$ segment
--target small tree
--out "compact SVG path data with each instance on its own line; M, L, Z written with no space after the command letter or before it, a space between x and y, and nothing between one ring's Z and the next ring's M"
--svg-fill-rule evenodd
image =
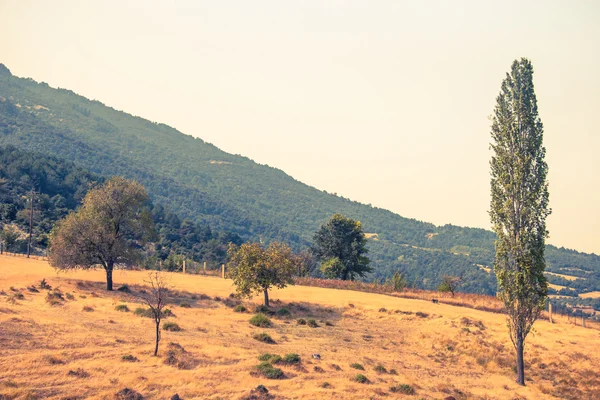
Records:
M149 307L153 319L155 323L155 332L156 336L155 345L154 356L158 355L159 342L161 337L160 330L160 324L164 314L164 308L168 299L169 291L169 286L161 271L153 271L149 273L149 279L145 281L150 287L149 291L141 292L134 295L140 299Z
M134 265L140 257L133 242L146 238L153 233L153 223L150 213L143 209L150 201L143 186L135 181L130 181L120 177L114 177L101 186L88 191L81 206L76 212L72 212L55 226L50 236L49 257L50 264L55 268L62 270L79 269L88 269L100 264L106 270L107 290L113 290L112 274L115 265Z
M316 262L315 258L313 254L310 250L306 249L295 255L294 261L296 268L296 272L297 276L302 277L310 275L312 271L316 268Z
M452 296L453 298L462 280L460 277L455 276L451 276L445 275L443 279L438 288L438 291L444 293L450 292Z
M335 276L328 276L334 278L339 278L343 280L353 280L357 277L362 277L373 270L369 266L370 260L365 256L368 252L366 246L367 240L362 230L360 221L355 221L340 214L334 214L327 223L321 226L319 230L315 233L313 240L313 252L321 263L336 263L332 259L337 258L343 267L335 270L339 273ZM326 268L329 274L333 271L331 268L334 264L329 264Z
M399 271L395 271L391 278L388 280L387 284L392 287L395 291L401 292L402 291L408 286L408 282L405 276L400 272Z
M549 196L542 123L539 117L533 82L533 68L529 60L523 59L513 62L511 70L502 83L492 121L491 131L493 156L491 162L491 198L490 217L496 236L494 269L499 285L498 296L504 303L511 340L516 350L517 366L517 383L525 385L524 341L544 307L547 297L548 285L544 275L545 265L545 240L548 235L545 221L551 211L548 207Z
M343 264L338 257L333 257L326 260L324 260L321 264L320 270L324 277L328 279L335 279L343 275L345 268Z
M4 242L5 250L10 251L15 244L16 244L20 237L20 233L12 226L6 225L0 233L0 239Z
M231 244L228 250L229 260L229 276L233 279L238 295L245 297L250 297L255 294L264 293L264 306L269 306L268 290L273 287L283 288L292 283L292 277L295 270L294 257L289 247L283 243L273 242L265 249L258 243L249 243L238 246Z

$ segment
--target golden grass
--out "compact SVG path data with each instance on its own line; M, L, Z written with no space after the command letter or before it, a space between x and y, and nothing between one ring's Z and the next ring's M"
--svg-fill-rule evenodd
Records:
M580 294L579 293L579 297L584 298L600 298L600 291L593 291L595 292L591 292Z
M8 295L0 295L0 395L19 399L50 398L78 398L111 399L118 390L128 387L142 393L148 399L165 399L177 393L184 399L241 399L261 383L277 398L310 399L444 398L451 395L458 399L550 399L555 398L594 399L600 389L598 373L600 332L561 322L538 321L526 347L528 386L521 387L514 383L512 346L508 338L504 317L500 314L417 299L401 298L378 294L300 286L272 291L275 307L288 307L293 315L288 319L272 318L274 328L257 328L248 323L252 314L235 312L222 300L234 291L230 281L212 277L167 274L178 293L169 308L177 315L173 319L183 330L179 332L163 331L159 357L153 357L153 329L151 320L115 310L116 305L127 304L131 311L140 306L133 297L117 291L110 293L104 291L104 272L100 270L56 274L44 261L0 256L0 289ZM257 356L266 352L282 355L296 352L302 359L301 366L278 364L287 379L271 380L250 374L259 363ZM28 291L27 287L38 284L43 277L55 288L75 297L53 307L46 300L48 290ZM115 271L115 286L127 283L135 292L147 276L144 271ZM170 341L179 343L185 350L182 370L164 363ZM349 366L360 362L370 383L366 384L352 381L358 372ZM414 397L391 392L390 387L409 384L416 392ZM277 344L265 344L252 339L253 334L267 331ZM6 301L12 288L25 296L13 304ZM296 324L296 318L315 319L320 327ZM84 307L92 308L93 312L82 312ZM132 359L122 360L123 355L132 355ZM201 294L209 295L211 299L202 299ZM183 301L191 308L178 306ZM320 360L310 356L319 353Z

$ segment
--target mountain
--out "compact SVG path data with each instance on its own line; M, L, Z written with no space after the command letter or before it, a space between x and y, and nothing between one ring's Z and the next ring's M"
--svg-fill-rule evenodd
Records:
M87 99L68 90L51 88L48 84L13 76L7 68L0 63L0 145L10 145L73 161L76 165L105 176L120 175L138 180L145 185L154 201L164 205L183 217L215 230L232 232L247 240L279 240L287 242L297 249L308 246L315 230L336 212L361 221L365 231L370 233L369 252L375 271L368 278L374 280L387 278L396 270L404 271L415 286L429 289L436 288L443 275L462 275L464 282L461 290L489 294L496 292L495 278L483 268L493 263L493 233L485 230L447 225L439 227L432 224L402 217L389 211L356 202L315 189L296 180L278 169L258 164L243 156L229 154L202 140L182 133L164 124L156 123L118 111L97 101ZM585 291L595 289L596 276L600 277L600 257L548 246L548 259L551 271L560 272L568 268L586 276L586 287L578 290Z
M0 146L0 231L8 251L23 253L27 251L27 234L29 227L31 190L35 188L33 213L32 250L34 254L44 252L48 243L48 235L56 222L78 207L89 188L104 181L105 177L94 174L67 161L58 158L21 150L11 146L4 147ZM241 243L239 236L225 232L213 232L209 226L197 224L189 220L183 219L160 204L148 204L157 232L155 243L148 245L144 249L146 266L152 266L159 262L166 269L178 269L181 265L182 257L196 261L206 261L208 267L216 267L226 260L226 247L229 242ZM12 238L7 241L7 235Z

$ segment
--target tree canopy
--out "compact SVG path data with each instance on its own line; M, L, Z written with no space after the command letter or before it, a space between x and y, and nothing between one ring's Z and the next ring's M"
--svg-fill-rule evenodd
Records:
M549 196L543 137L543 126L539 117L533 82L533 67L529 60L523 58L512 63L511 71L503 81L494 112L491 131L493 156L491 162L491 200L490 215L493 228L497 236L495 247L496 251L494 269L499 285L498 296L503 300L508 319L510 338L516 350L517 362L517 383L525 384L523 353L525 339L544 307L549 286L544 275L545 265L545 240L548 235L545 221L551 211L548 207Z
M288 246L279 242L274 242L265 248L259 243L246 243L239 246L231 244L228 251L229 257L229 276L233 279L237 292L240 296L247 297L263 292L265 306L269 306L268 290L274 287L283 288L292 283L292 278L297 266L296 258Z
M334 214L328 222L320 227L320 228L315 234L313 240L313 251L316 256L321 262L321 268L324 275L329 278L338 278L344 280L353 280L358 277L363 277L373 269L369 266L370 260L366 255L369 251L366 247L367 240L362 230L360 221L355 221L340 214Z
M149 199L143 186L136 182L127 180L121 177L114 177L101 186L89 190L84 199L82 206L57 224L50 237L49 260L53 267L64 270L81 268L85 269L100 265L106 270L107 282L107 290L112 290L112 273L115 265L132 266L140 259L139 242L149 237L153 232L153 222L149 213L145 208L149 203Z

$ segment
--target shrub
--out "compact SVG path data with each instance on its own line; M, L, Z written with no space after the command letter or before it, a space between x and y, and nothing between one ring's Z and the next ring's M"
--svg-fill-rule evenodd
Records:
M258 341L265 343L271 344L275 344L275 342L268 334L263 332L264 333L257 333L253 335L253 338Z
M276 356L275 354L268 353L264 353L258 356L258 358L259 361L270 361L271 359L272 358Z
M31 285L32 286L27 287L27 290L33 293L39 293L39 291L35 286Z
M11 296L16 300L24 300L25 298L23 294L21 293L15 293Z
M400 393L409 395L413 395L416 393L415 392L414 388L407 384L401 384L390 387L390 391L394 393Z
M144 398L142 395L134 390L127 388L125 388L115 394L114 397L115 400L143 400Z
M274 313L270 308L264 305L260 305L255 308L255 313L260 313L269 315L273 315Z
M130 311L127 305L125 304L120 304L115 307L116 312L117 311L124 312L128 312Z
M139 360L136 357L130 354L125 354L127 355L123 355L121 359L123 360L121 361L132 362L136 362Z
M325 325L328 326L334 326L334 324L329 321L325 321Z
M172 366L182 370L190 370L194 368L198 365L199 361L196 359L189 353L180 345L178 343L170 342L168 345L168 350L166 355L163 361L164 364Z
M381 373L387 373L387 371L385 367L382 365L380 364L378 365L374 368L376 372Z
M287 364L296 364L300 363L301 360L299 355L294 353L288 353L290 354L286 354L283 358L283 362Z
M64 298L59 290L55 289L54 291L48 292L47 296L46 297L46 302L52 306L62 305L64 300Z
M154 314L150 308L145 308L139 307L134 310L134 314L143 317L150 318L154 318ZM162 312L162 317L165 318L169 317L173 317L175 316L170 309L164 309Z
M94 310L95 309L89 306L84 306L82 310L85 312L93 312Z
M379 309L379 312L387 312L387 309L382 307L382 308Z
M297 324L300 325L306 325L306 323L307 323L305 319L300 318L300 319L297 320Z
M420 317L422 318L426 318L430 315L429 314L422 312L418 311L420 312L416 312L415 315Z
M66 363L61 359L58 358L54 356L45 356L44 359L48 364L53 365L61 365Z
M312 328L316 328L319 327L319 326L316 321L315 319L310 319L307 321L307 325Z
M350 365L350 367L358 370L364 370L364 368L361 364L357 363L354 363Z
M162 329L166 331L174 332L178 332L182 330L182 329L177 323L171 322L164 322L163 325Z
M255 374L264 377L268 379L283 379L285 376L282 370L278 368L273 367L273 365L267 361L262 363L255 367Z
M45 278L41 280L39 286L40 289L44 289L49 290L53 288L46 282Z
M397 371L395 369L391 369L389 372L389 374L396 375L397 375Z
M185 308L191 308L191 305L189 303L183 302L179 304L180 307Z
M66 374L69 376L74 376L80 378L84 378L89 377L89 375L86 371L81 368L77 368L76 370L68 370L70 371Z
M130 293L131 291L127 284L125 284L121 286L116 290L118 291L126 293Z
M291 313L288 309L284 308L280 308L276 313L277 316L282 318L286 318L291 316Z
M364 375L362 374L357 374L353 379L355 382L362 383L364 384L369 382L368 378Z
M68 293L65 294L66 299L69 300L75 300L75 299L74 295L68 292Z
M330 388L331 386L331 384L327 382L323 382L320 386L322 388Z
M264 328L268 328L272 326L272 324L270 320L265 314L260 313L255 315L249 320L250 324L254 325L255 326Z
M211 300L211 297L205 294L200 294L199 297L200 300Z
M162 311L163 315L161 315L165 318L172 317L176 317L175 315L170 309L166 308Z
M241 305L237 305L233 310L235 312L244 313L248 310L247 309L245 306Z

